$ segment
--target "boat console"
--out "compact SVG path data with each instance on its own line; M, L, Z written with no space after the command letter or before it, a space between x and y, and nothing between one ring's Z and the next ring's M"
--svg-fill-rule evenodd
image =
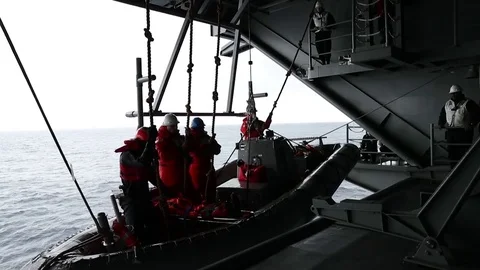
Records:
M297 161L305 162L305 158L299 159L294 159L294 151L286 139L280 137L273 139L244 140L239 143L238 152L238 160L237 177L231 179L217 187L217 198L221 200L228 200L232 193L238 194L242 207L247 207L252 210L258 209L290 188L297 184L300 180L300 175L297 169ZM250 176L246 176L246 171L250 171Z

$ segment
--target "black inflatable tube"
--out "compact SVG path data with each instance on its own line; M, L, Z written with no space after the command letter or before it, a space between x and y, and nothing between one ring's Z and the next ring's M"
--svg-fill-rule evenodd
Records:
M311 221L294 229L249 248L209 265L199 269L200 270L213 270L217 269L221 270L226 269L232 270L233 269L244 269L257 263L277 253L283 249L308 237L327 228L335 222L324 218L317 217Z

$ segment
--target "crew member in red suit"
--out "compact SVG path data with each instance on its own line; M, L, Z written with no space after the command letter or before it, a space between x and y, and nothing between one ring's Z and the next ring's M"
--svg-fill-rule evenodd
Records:
M177 118L174 114L166 114L158 133L158 139L156 143L156 147L159 157L159 175L162 182L165 186L166 194L169 197L174 197L180 195L184 190L184 175L185 170L184 165L186 154L184 150L185 145L184 144L185 140L184 136L180 135L178 128L178 124L179 122Z
M239 181L242 182L246 182L247 180L251 183L256 182L256 183L260 182L264 182L267 181L266 169L264 165L262 165L262 162L260 157L256 156L252 158L252 162L249 167L243 160L241 160L237 161L237 165L240 169L238 176Z
M265 122L259 120L256 116L257 111L253 105L249 104L247 107L247 115L244 119L240 130L242 134L244 139L252 139L259 138L263 137L263 132L270 127L272 120L272 113L269 114ZM250 133L248 127L250 123Z
M120 199L120 203L125 215L125 221L127 225L133 226L136 236L142 241L152 238L152 234L155 235L158 230L158 222L160 217L156 215L150 198L148 182L156 186L156 178L152 162L155 154L155 139L157 135L156 126L149 127L151 128L142 127L138 129L135 138L124 141L125 145L115 150L116 153L121 153L120 158L120 176L122 183L121 187L124 193L124 197Z
M192 121L187 142L187 148L192 159L192 161L189 167L189 172L195 194L196 199L203 199L210 203L215 202L216 188L216 182L213 165L211 163L212 155L217 155L221 152L221 147L216 140L208 135L204 129L205 125L201 118L196 117Z

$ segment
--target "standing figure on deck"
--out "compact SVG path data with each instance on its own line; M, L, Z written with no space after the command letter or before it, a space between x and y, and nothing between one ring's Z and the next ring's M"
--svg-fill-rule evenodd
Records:
M245 140L259 138L263 137L264 130L269 128L271 124L272 120L272 113L269 114L265 122L259 120L256 116L257 111L252 101L248 103L247 110L247 115L244 119L240 130ZM250 126L250 133L249 130L249 124Z
M459 85L452 85L449 92L450 98L442 108L439 116L438 125L442 128L447 128L446 135L447 143L454 143L471 144L473 139L473 127L478 124L480 116L480 107L473 101L465 97L463 90ZM464 146L454 145L450 145L447 147L449 154L448 158L453 161L450 163L453 165L459 161L470 147L469 145Z
M377 21L379 32L380 30L380 44L385 44L386 40L386 37L388 37L389 44L390 44L392 40L390 35L390 31L392 31L392 19L390 18L396 18L395 9L394 4L392 3L388 0L387 1L383 0L379 0L376 5L377 13L379 17L376 21ZM385 10L386 10L387 14L385 14ZM385 4L386 5L386 9L385 8Z
M124 141L125 145L115 150L116 153L121 153L120 158L120 175L124 197L120 199L120 204L125 214L125 221L127 225L133 226L135 233L141 241L152 238L152 234L155 234L158 229L157 222L160 217L156 216L150 196L148 182L156 186L156 180L155 171L152 163L155 152L155 139L157 135L156 126L149 127L151 128L142 127L138 129L135 138Z
M174 114L167 114L158 132L158 139L156 143L156 147L159 157L159 175L161 180L165 186L166 192L168 197L174 197L183 192L185 172L184 165L186 152L184 150L185 137L179 134L178 125L179 121Z
M366 132L362 139L360 149L365 152L370 152L368 153L362 153L361 156L362 160L366 162L375 163L377 159L377 154L374 152L377 152L377 142L376 138L367 131Z
M331 37L332 30L336 28L334 25L336 22L333 16L330 12L326 11L323 5L320 1L317 1L315 5L315 10L312 18L313 22L310 26L312 30L315 34L315 44L317 51L319 55L318 57L322 65L330 64L332 42Z
M192 161L189 167L189 172L192 183L194 195L192 196L196 199L201 199L205 200L209 203L215 202L216 191L215 193L216 185L215 173L211 160L213 155L217 155L221 152L221 147L216 140L208 135L204 129L205 125L201 118L196 117L192 121L187 140L187 148L192 159Z

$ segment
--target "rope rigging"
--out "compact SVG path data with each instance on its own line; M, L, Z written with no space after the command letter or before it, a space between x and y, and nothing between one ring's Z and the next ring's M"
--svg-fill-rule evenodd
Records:
M284 90L286 83L292 72L293 67L300 51L307 32L315 9L315 0L314 3L300 41L299 41L297 49L293 59L287 72L286 77L283 83L279 93L274 103L269 115L272 115L274 110L277 106L278 101ZM251 59L251 49L249 51L249 61L248 63L250 68L249 93L249 100L254 104L253 92L252 77L252 65L253 63ZM251 128L254 122L251 116L248 120L248 126L247 131L249 140L248 144L247 159L248 157L247 168L247 172L251 171L250 170L250 138ZM251 48L252 42L251 39L251 22L250 1L248 4L248 31L249 47ZM246 181L246 199L248 203L249 183L250 174L248 172Z
M102 231L99 223L92 211L77 181L75 176L71 165L68 161L61 147L51 126L45 113L35 92L28 76L12 42L5 26L0 17L0 26L2 29L12 51L20 68L29 87L37 105L40 111L47 126L52 137L59 152L68 170L77 189L80 194L83 201L99 233Z
M146 101L148 103L149 107L149 112L150 126L153 126L154 122L153 115L153 104L152 104L154 99L153 96L155 92L152 88L151 71L151 44L154 40L154 39L150 31L150 0L146 0L145 8L146 10L146 28L144 28L144 34L147 39L147 52L148 86L148 97Z
M187 66L188 79L187 96L187 104L185 105L186 109L187 116L185 130L185 145L189 139L189 129L190 117L192 113L191 108L191 99L192 77L192 73L194 65L193 62L193 27L194 13L193 15L194 0L189 0L189 8L188 12L189 24L189 62ZM188 172L189 174L188 165L189 158L188 154L185 154L184 163L184 195L187 191L188 179Z
M222 4L222 0L217 0L217 31L216 50L216 54L214 58L215 64L215 70L214 91L212 92L213 108L212 120L211 135L211 139L215 139L216 136L215 131L216 107L217 108L216 104L218 100L218 86L219 66L221 65L220 50L220 30L221 24L220 20L221 18ZM210 159L210 169L207 175L207 180L205 188L205 198L207 198L209 184L213 177L215 173L214 168L214 155L212 155Z
M189 127L190 117L192 113L191 108L191 99L192 77L192 73L194 65L193 62L193 24L194 16L193 12L194 0L190 0L189 2L190 4L188 12L188 14L190 22L189 29L190 27L189 36L189 62L187 66L188 80L187 100L187 104L185 105L186 109L187 116L186 125L187 129Z
M288 70L286 74L286 77L283 83L279 93L276 99L273 104L270 114L273 114L274 109L277 107L277 104L283 92L285 86L292 72L293 67L300 51L302 47L303 41L304 40L309 28L310 22L314 13L316 1L312 2L314 3L311 11L309 15L308 21L304 30L300 41L299 41L297 49L293 59Z
M154 96L155 92L152 88L151 60L151 43L154 39L150 31L150 0L145 0L146 18L146 28L144 28L144 34L147 39L147 52L148 86L148 97L146 101L149 107L149 111L150 127L154 127L153 106ZM159 207L161 211L164 218L164 222L168 233L167 215L165 210L166 206L166 202L165 202L162 189L163 185L159 175L158 164L159 166L158 157L156 152L153 148L153 157L152 164L156 178L157 185L157 189L159 193L160 200Z

